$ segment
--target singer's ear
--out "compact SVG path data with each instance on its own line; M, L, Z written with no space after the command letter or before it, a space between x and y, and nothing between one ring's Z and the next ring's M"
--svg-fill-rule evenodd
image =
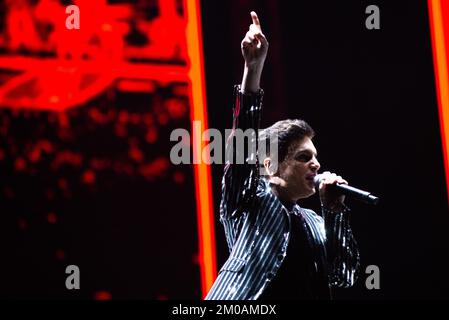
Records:
M272 161L270 157L268 157L263 160L263 164L265 169L266 174L269 176L272 176L276 173L273 170L273 166Z

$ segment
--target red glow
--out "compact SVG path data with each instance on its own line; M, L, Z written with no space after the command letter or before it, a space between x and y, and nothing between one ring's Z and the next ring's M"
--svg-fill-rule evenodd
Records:
M170 164L167 158L159 158L148 164L142 165L141 165L139 169L140 173L148 178L153 178L156 176L163 175L168 168Z
M184 173L180 172L175 172L173 175L173 179L175 182L175 183L180 185L184 183L185 181L185 177Z
M91 108L89 111L89 115L92 120L97 123L102 124L107 122L107 117L100 112L97 108Z
M68 188L68 184L66 179L62 178L61 178L59 179L58 180L58 185L61 190L67 190Z
M126 137L127 133L126 127L122 124L118 123L115 127L115 134L119 137Z
M0 89L0 104L14 108L32 108L61 111L71 107L83 104L112 85L119 78L118 88L124 91L135 92L153 92L154 84L147 79L155 79L163 82L187 80L185 67L130 63L130 59L141 59L182 62L187 60L185 29L186 20L177 13L176 1L158 1L159 13L151 21L145 20L132 4L110 4L105 0L77 0L73 2L83 11L79 30L67 30L64 21L68 16L65 12L65 7L57 0L39 0L35 6L26 0L10 0L6 2L5 21L5 29L0 46L5 47L10 55L0 58L0 68L22 70ZM140 44L129 42L129 35L138 32L143 39ZM21 49L31 53L32 57L20 57ZM50 57L46 59L35 58L45 51Z
M137 114L133 113L135 114L130 114L129 121L130 123L134 125L138 125L141 121L141 117L140 114Z
M184 117L184 116L187 111L187 107L182 101L178 99L172 98L166 102L166 108L170 115L170 117L175 119Z
M145 137L146 141L151 144L151 143L155 143L157 140L157 136L158 138L157 130L153 127L149 127L147 133Z
M111 300L112 298L112 294L108 291L106 291L102 290L104 291L99 291L95 292L94 297L95 300Z
M75 166L80 166L83 158L81 154L66 150L68 151L61 151L57 153L55 158L52 163L51 166L54 170L58 169L59 167L65 164L69 164Z
M162 124L162 126L167 124L169 120L168 116L166 114L162 113L161 112L158 116L158 121L161 126Z
M57 220L57 217L55 213L51 212L47 214L47 220L49 224L56 224Z
M39 161L40 159L41 153L40 149L36 148L34 149L29 153L29 157L30 161L34 163Z
M128 112L124 110L123 110L119 112L118 120L121 124L122 123L126 124L128 122L129 116Z
M38 140L28 153L28 158L32 164L40 161L42 154L42 152L49 153L53 152L53 147L51 143L49 141L45 140Z
M25 160L21 157L17 157L19 158L16 158L14 166L16 171L23 171L25 170L27 165Z
M84 172L82 177L82 181L87 184L92 184L94 183L96 178L95 174L92 170L88 170Z
M131 146L129 150L128 156L133 160L140 163L141 162L143 161L144 156L142 151L136 146Z
M118 83L118 87L120 91L125 92L154 92L155 90L155 86L153 82L138 80L137 81L131 80L122 80Z
M148 113L143 116L143 120L146 126L150 126L153 125L154 121L154 117L150 114Z
M93 158L95 159L91 159L90 164L91 167L96 170L102 170L110 167L110 161L107 159L99 159Z
M169 299L167 295L163 294L159 294L156 296L156 300L165 301Z
M198 255L197 253L193 255L192 256L192 263L195 265L200 265L200 260Z

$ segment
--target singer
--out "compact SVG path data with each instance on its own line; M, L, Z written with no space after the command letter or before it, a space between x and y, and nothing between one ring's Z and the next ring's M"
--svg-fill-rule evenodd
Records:
M344 196L329 187L334 184L348 184L343 178L330 172L322 173L318 189L322 209L320 215L311 210L300 207L297 202L316 193L314 179L321 167L317 159L317 151L312 141L314 130L304 120L282 120L256 134L259 144L276 135L278 142L277 158L279 165L273 164L272 149L265 159L258 159L256 164L237 164L227 161L222 182L222 198L220 208L220 220L224 228L230 255L220 270L217 278L206 297L209 300L303 299L332 299L332 286L349 287L356 281L360 266L359 251L349 223L349 210L344 203ZM251 12L252 23L240 45L245 64L242 83L234 88L233 129L259 129L263 93L260 84L263 66L268 50L268 42L263 32L256 12ZM245 160L257 157L253 150L246 150ZM264 167L265 174L260 176L259 165ZM231 134L228 144L233 142Z

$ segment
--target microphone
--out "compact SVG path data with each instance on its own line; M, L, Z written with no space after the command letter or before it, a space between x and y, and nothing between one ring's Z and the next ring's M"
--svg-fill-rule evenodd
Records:
M369 192L361 190L345 184L334 184L334 185L327 186L331 188L342 194L363 202L369 204L376 205L380 199ZM314 178L314 183L317 190L319 190L319 186L323 178L323 174L317 174Z

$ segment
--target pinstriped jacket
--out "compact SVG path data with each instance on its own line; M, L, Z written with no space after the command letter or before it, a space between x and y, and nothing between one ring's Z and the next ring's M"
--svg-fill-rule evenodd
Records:
M228 160L225 166L222 184L222 198L220 206L220 220L224 227L227 242L230 252L230 256L221 268L217 278L205 299L210 300L256 300L276 275L285 257L290 237L291 219L288 210L272 192L266 180L260 177L258 161L254 164L235 164ZM317 272L323 273L329 286L347 287L353 285L356 279L360 263L358 248L351 231L347 212L329 212L323 208L321 217L313 211L295 205L291 213L301 216L306 232L308 241L315 251L315 259L314 264ZM252 95L241 94L239 86L234 86L233 131L227 142L231 143L236 128L244 130L249 128L258 129L261 115L263 91ZM247 159L258 157L249 151ZM231 147L226 151L236 152ZM259 137L256 131L256 142Z

